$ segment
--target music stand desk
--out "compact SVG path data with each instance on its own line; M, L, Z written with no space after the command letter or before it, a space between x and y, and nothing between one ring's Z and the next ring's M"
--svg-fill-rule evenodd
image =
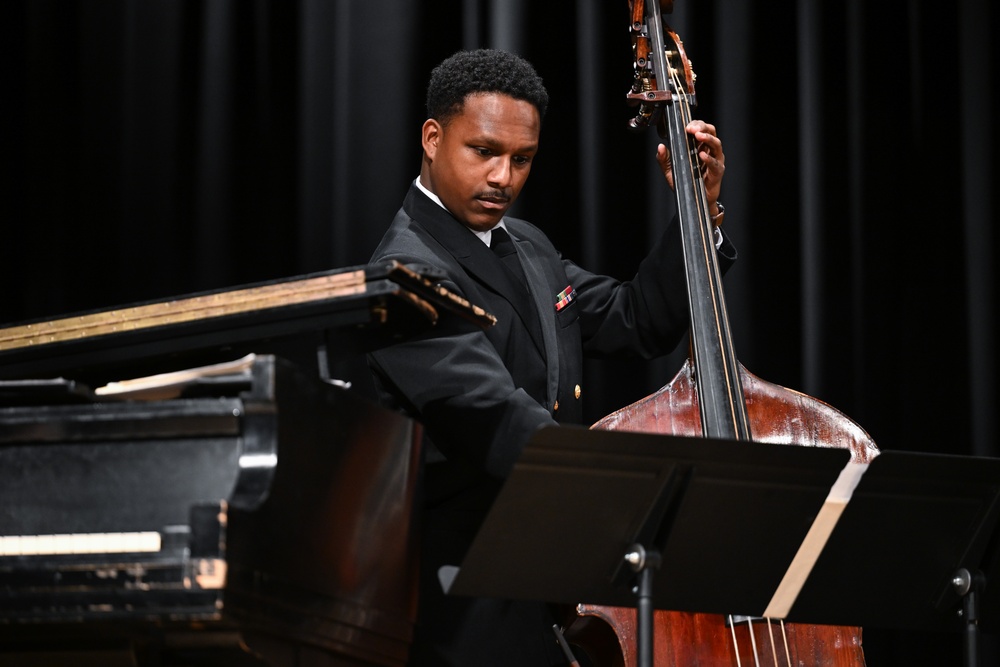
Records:
M847 450L604 431L560 426L539 431L523 452L448 590L450 594L634 607L634 577L622 560L635 543L659 551L662 561L653 581L653 605L659 609L761 616L850 456ZM785 620L792 622L915 629L960 629L962 597L952 581L961 567L990 579L998 564L997 525L1000 514L1000 460L888 451L878 455L865 472ZM980 624L996 628L1000 599L987 589L980 599Z

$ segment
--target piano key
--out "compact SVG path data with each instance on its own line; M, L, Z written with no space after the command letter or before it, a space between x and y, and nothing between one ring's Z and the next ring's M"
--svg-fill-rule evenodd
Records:
M159 533L155 531L139 532L99 533L0 536L0 557L9 556L30 556L111 553L142 553L159 552L161 548L161 538Z

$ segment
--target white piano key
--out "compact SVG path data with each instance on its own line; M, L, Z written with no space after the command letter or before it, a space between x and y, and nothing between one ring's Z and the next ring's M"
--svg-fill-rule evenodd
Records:
M139 532L36 535L0 536L0 557L106 553L147 553L160 551L162 542L160 534L155 531Z

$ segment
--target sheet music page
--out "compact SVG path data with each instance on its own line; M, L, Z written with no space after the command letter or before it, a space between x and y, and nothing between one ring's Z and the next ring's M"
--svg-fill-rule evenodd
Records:
M237 360L139 378L116 381L95 389L94 393L98 396L131 400L165 400L179 397L184 388L202 378L235 374L249 371L257 355L251 353Z

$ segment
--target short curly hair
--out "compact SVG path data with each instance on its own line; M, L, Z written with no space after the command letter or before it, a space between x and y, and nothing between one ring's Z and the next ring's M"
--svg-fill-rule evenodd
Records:
M445 125L457 114L461 112L467 96L479 93L499 93L533 104L538 110L540 117L544 117L549 97L542 80L531 64L520 56L501 50L480 49L471 51L459 51L446 59L433 69L428 86L426 102L428 116Z

